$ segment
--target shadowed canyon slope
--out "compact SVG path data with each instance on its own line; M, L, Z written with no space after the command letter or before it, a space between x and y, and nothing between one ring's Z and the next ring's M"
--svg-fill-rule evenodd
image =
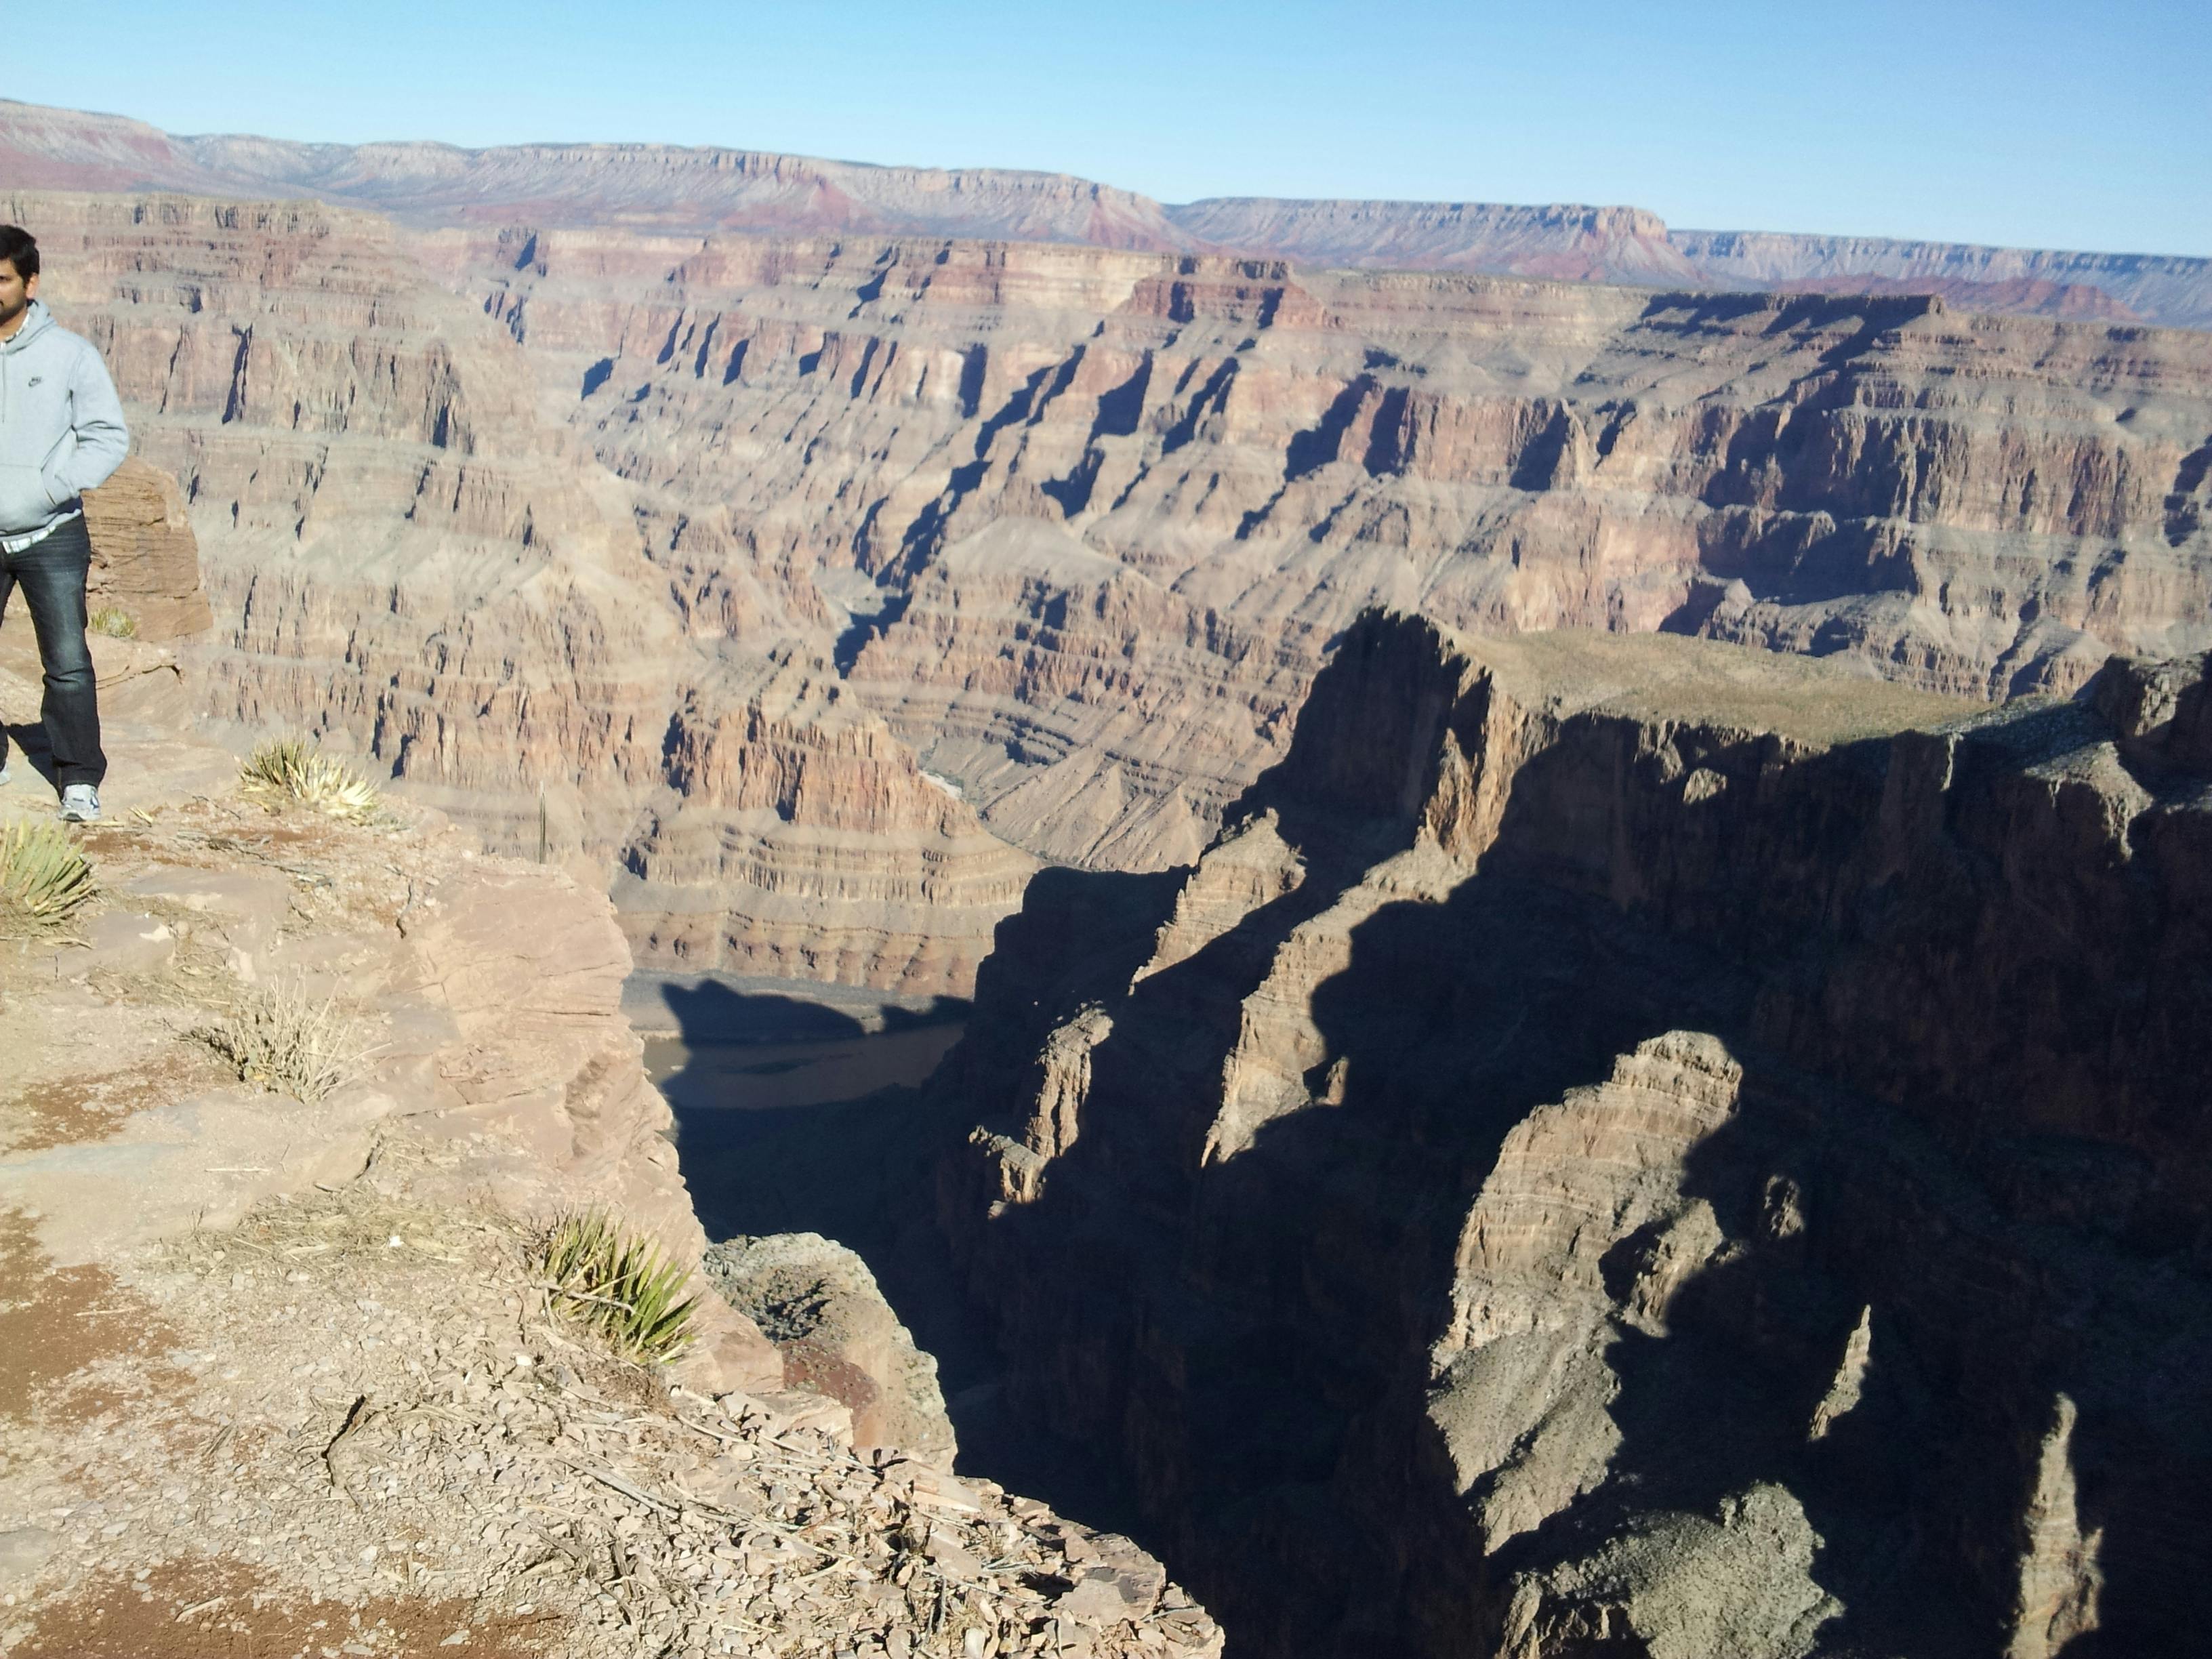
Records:
M1069 175L1000 168L876 166L740 149L635 143L536 143L473 149L433 143L307 143L234 135L180 137L123 118L0 100L0 182L23 187L101 191L164 190L215 196L298 196L378 210L424 226L528 222L556 228L622 227L694 234L744 230L787 234L957 236L1086 243L1107 247L1285 258L1304 265L1468 271L1558 280L1750 290L1835 282L1838 290L1934 293L1974 309L2212 328L2212 260L2189 257L2063 252L1752 231L1671 231L1656 215L1633 207L1224 198L1174 205Z
M653 236L626 231L408 231L340 209L21 195L4 205L52 239L55 307L108 348L151 456L182 477L226 629L209 654L222 718L327 727L514 848L611 867L633 939L653 966L809 974L918 990L960 988L1028 873L1029 855L1135 870L1195 859L1226 803L1281 754L1294 710L1332 641L1368 604L1394 604L1484 633L1567 625L1689 632L1825 656L1946 694L2073 689L2113 649L2167 653L2212 645L2212 335L1963 313L1928 298L1680 295L1453 276L1299 273L1279 264L1030 244Z
M1355 626L1304 708L1288 759L1261 780L1195 869L1149 877L1048 872L1000 933L968 1033L934 1085L982 1122L942 1172L942 1216L1000 1324L1017 1396L1042 1419L1120 1449L1170 1556L1252 1650L1281 1655L2113 1656L2186 1651L2208 1613L2196 1556L2212 1487L2212 1338L2203 963L2212 957L2212 686L2206 658L2108 668L2090 702L2044 699L1983 714L1810 664L1705 642L1559 635L1455 642L1420 619L1376 616Z

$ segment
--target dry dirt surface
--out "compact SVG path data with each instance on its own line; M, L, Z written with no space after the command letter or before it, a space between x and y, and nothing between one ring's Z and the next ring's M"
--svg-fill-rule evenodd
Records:
M15 1655L520 1655L894 1653L958 1655L1034 1650L1094 1651L1098 1613L1131 1613L1130 1651L1209 1651L1212 1625L1135 1553L981 1484L969 1486L887 1451L865 1456L746 1402L690 1395L574 1341L548 1318L522 1231L498 1214L410 1206L406 1155L395 1150L343 1191L269 1205L234 1231L187 1237L149 1255L127 1299L142 1315L119 1333L103 1319L33 1376L7 1379L20 1411L0 1431L0 1513L21 1520L0 1536L1 1560L46 1555L43 1594L6 1596L0 1650ZM117 1287L50 1273L33 1279L33 1314L45 1333L90 1310L72 1304ZM150 1320L166 1362L148 1388L113 1391Z
M453 1649L482 1659L538 1659L547 1650L530 1637L538 1620L503 1619L471 1626L468 1603L373 1600L359 1606L317 1601L301 1604L270 1595L254 1576L228 1563L179 1564L88 1582L66 1600L50 1605L27 1639L12 1652L24 1659L140 1659L157 1653L173 1659L252 1659L360 1654L426 1655Z

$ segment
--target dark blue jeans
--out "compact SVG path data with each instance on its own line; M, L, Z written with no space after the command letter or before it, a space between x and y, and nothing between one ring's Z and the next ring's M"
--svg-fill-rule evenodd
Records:
M4 621L11 593L20 586L27 600L44 668L43 722L55 765L57 787L102 783L107 766L101 745L94 672L87 643L87 581L92 550L82 517L60 525L39 542L18 553L0 553L0 621ZM3 729L0 729L0 763L6 760L9 744Z

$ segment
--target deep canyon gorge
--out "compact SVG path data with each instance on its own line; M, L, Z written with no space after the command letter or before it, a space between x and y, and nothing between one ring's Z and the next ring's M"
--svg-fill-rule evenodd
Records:
M958 1297L1008 1413L1112 1464L1136 1532L1251 1659L1949 1655L2086 1659L2188 1651L2208 1617L2196 1560L2212 1486L2212 268L2206 261L1674 230L1639 210L1230 200L1171 206L1059 175L938 172L652 147L289 146L0 103L0 220L36 228L55 313L99 345L128 404L139 464L95 500L148 640L173 647L204 740L304 732L545 878L604 894L638 969L752 988L805 982L973 1011L867 1179L884 1290ZM708 1264L773 1335L798 1273L836 1316L787 1334L782 1361L941 1458L952 1434L921 1358L848 1251L738 1243ZM744 1221L701 1187L704 1139L682 1145L700 1212Z

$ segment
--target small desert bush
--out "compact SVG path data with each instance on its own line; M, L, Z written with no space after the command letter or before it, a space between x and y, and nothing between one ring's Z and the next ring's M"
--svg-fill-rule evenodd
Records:
M90 612L88 620L88 632L123 640L137 638L138 629L135 618L126 611L112 606L103 606Z
M275 806L295 803L341 820L361 821L374 816L380 805L377 788L341 763L321 755L313 744L301 738L270 740L259 744L241 768L240 792Z
M58 824L19 820L0 828L0 933L22 935L51 932L60 927L93 896L95 887L89 863Z
M258 1084L312 1105L353 1077L365 1053L354 1023L331 1000L314 1001L298 988L258 989L217 1022L198 1028L189 1034L234 1068L241 1081Z
M596 1334L621 1357L642 1364L664 1364L679 1356L693 1342L696 1297L680 1296L690 1274L648 1239L624 1231L606 1214L595 1211L564 1218L551 1230L542 1248L540 1261L549 1296L566 1319Z

